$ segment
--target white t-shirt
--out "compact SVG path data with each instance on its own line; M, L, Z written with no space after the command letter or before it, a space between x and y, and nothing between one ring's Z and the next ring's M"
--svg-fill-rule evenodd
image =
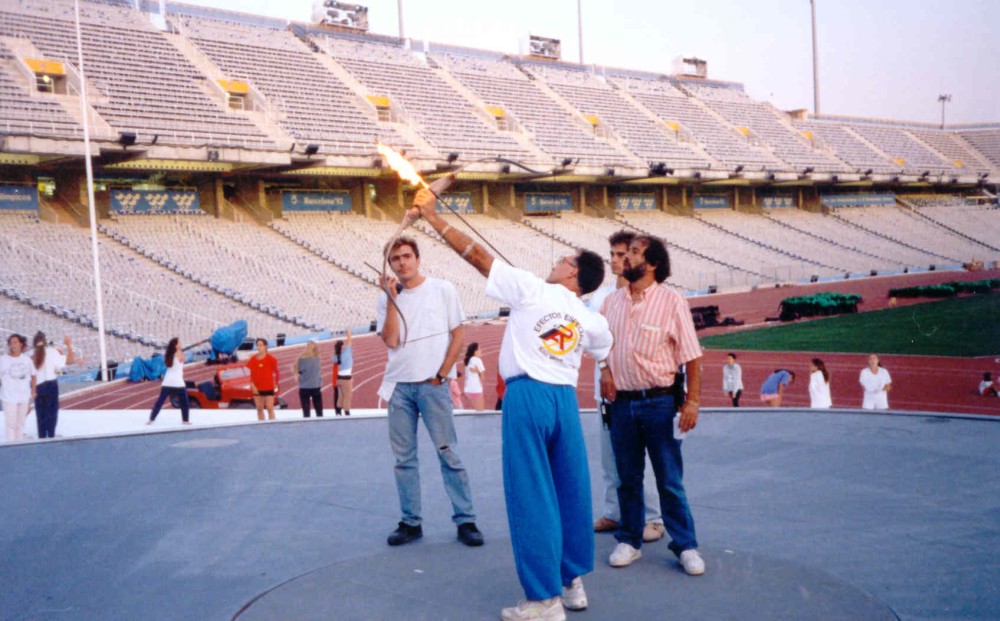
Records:
M592 294L587 303L587 308L595 312L599 312L606 298L612 294L617 288L617 284L613 283L599 288ZM594 397L599 404L601 400L600 389L600 376L601 372L599 367L595 364L594 371Z
M978 391L980 395L984 394L987 388L993 385L993 381L981 380Z
M485 372L485 367L483 362L479 357L473 356L466 367L465 376L465 386L464 390L466 393L479 394L483 393L483 386L479 374L472 371L477 370L481 372Z
M612 346L613 340L606 318L590 309L570 290L560 285L546 283L542 278L495 260L485 286L487 295L510 306L511 312L503 338L499 358L499 373L506 380L519 375L526 375L538 381L560 385L576 386L583 350L599 360L606 358Z
M818 370L811 373L810 378L809 388L811 408L830 408L832 405L832 401L830 388L830 384L826 382L821 371Z
M379 396L388 401L398 382L420 382L435 377L443 362L451 340L451 331L462 324L464 316L454 284L447 281L428 277L417 287L410 289L404 288L395 299L407 323L407 330L399 322L401 348L389 349L383 382L378 392ZM377 302L377 328L380 333L385 321L388 302L383 292ZM450 370L447 377L454 377L454 370Z
M162 383L162 387L185 388L185 381L183 375L183 368L184 364L175 353L173 365L168 367L164 376Z
M36 378L36 382L40 384L47 381L55 380L59 375L59 371L66 367L66 356L62 354L59 350L51 346L46 346L45 360L41 368L35 370ZM28 354L33 360L34 352L34 348Z
M8 354L0 355L0 401L12 403L29 403L31 399L31 378L36 374L32 360L27 354L22 352L19 356L15 357Z
M888 409L888 393L882 389L887 385L891 383L891 379L890 375L886 369L880 367L876 373L872 373L870 368L866 367L861 371L859 380L864 392L862 407L864 409Z

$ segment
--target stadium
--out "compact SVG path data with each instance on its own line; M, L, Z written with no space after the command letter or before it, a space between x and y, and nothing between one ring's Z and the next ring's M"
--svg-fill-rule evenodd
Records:
M607 257L608 237L620 229L665 240L674 270L667 284L689 299L705 349L704 419L688 444L689 488L707 536L706 559L718 572L692 588L662 581L652 567L625 578L603 566L589 582L592 618L651 618L680 601L695 619L998 618L996 424L1000 403L974 390L983 371L1000 375L1000 207L1000 120L953 125L789 111L750 96L741 83L710 78L707 61L686 56L671 74L566 61L555 38L533 37L522 55L370 33L364 6L326 1L309 22L152 0L0 0L0 332L70 337L84 360L61 376L62 439L0 444L0 464L13 475L0 517L14 525L3 538L13 590L0 596L1 619L489 619L516 591L502 495L499 413L465 413L457 419L490 549L478 560L451 545L449 525L428 523L426 543L386 556L382 530L394 520L391 456L385 445L385 402L377 396L387 350L373 332L385 243L393 238L416 193L375 149L380 142L403 154L427 181L456 177L437 209L450 226L467 232L512 265L542 276L561 258L586 248ZM192 346L241 319L248 337L268 339L287 378L306 341L320 341L325 393L330 394L331 341L353 332L356 418L302 421L294 385L282 393L290 405L277 423L256 424L251 410L196 411L194 428L142 426L160 382L129 382L130 373L176 338ZM480 342L486 367L494 374L508 309L485 294L484 280L424 221L405 231L420 243L423 273L454 283L466 317L466 342ZM804 389L790 391L781 409L736 411L716 385L728 351L738 351L749 396L776 367L804 369L819 352L833 375L834 412L816 414ZM862 413L856 377L871 350L893 371L892 411ZM592 361L585 358L578 386L595 496L600 481ZM446 515L448 500L433 483L426 491L427 514ZM194 386L211 381L214 367L198 362L185 371ZM834 311L818 299L829 293L858 298ZM490 381L483 391L487 405L498 397ZM433 448L420 447L425 465L434 461ZM598 539L599 558L612 540Z

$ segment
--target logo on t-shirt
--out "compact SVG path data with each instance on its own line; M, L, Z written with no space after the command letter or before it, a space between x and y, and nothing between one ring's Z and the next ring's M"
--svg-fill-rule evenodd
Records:
M579 324L575 318L560 312L546 314L535 324L535 329L541 342L541 350L553 356L560 358L573 352L579 343L581 334Z

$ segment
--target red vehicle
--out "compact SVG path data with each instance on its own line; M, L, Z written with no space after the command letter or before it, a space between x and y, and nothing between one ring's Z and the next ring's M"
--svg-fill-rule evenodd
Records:
M213 409L232 408L253 408L254 406L249 369L242 364L231 364L217 368L212 380L202 382L196 385L189 381L187 390L191 408ZM289 404L283 399L276 397L275 406L284 410ZM175 407L179 407L179 403L174 403L175 397L170 400Z

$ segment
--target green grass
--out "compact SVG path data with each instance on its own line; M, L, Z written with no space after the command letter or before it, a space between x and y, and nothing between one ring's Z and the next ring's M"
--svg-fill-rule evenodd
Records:
M895 308L754 329L736 333L703 337L700 342L707 349L740 350L842 352L930 355L968 357L1000 354L1000 294L987 294Z

